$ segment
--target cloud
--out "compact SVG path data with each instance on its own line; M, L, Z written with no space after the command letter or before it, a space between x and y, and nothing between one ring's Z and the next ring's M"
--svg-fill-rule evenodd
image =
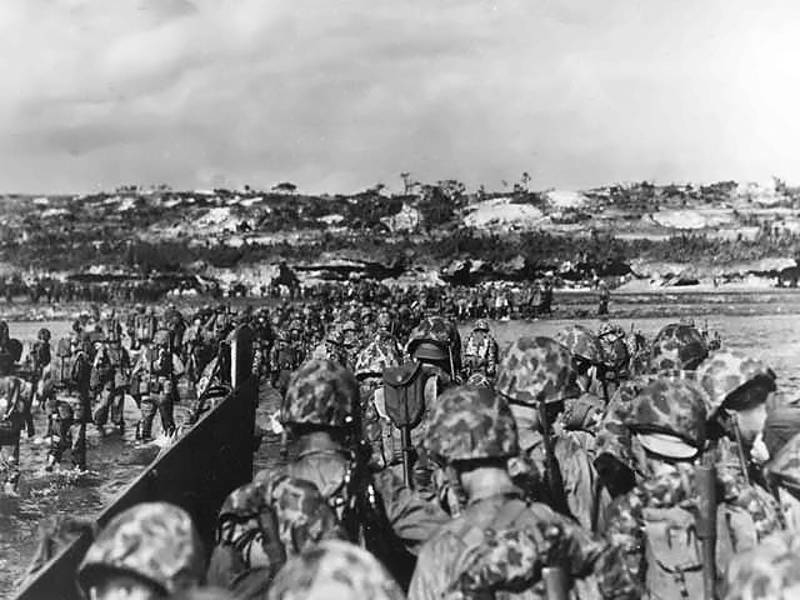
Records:
M399 172L409 170L422 179L461 178L471 185L493 185L529 170L539 185L582 186L624 179L706 179L793 174L798 78L791 60L800 47L793 30L800 8L786 0L759 11L743 0L649 2L566 0L489 2L484 0L403 1L375 0L272 0L6 0L0 6L0 52L11 59L0 66L4 92L0 97L0 157L4 165L0 188L38 191L81 190L127 183L168 182L181 187L206 186L223 175L230 184L268 185L287 178L312 191L351 190L380 181L397 185Z

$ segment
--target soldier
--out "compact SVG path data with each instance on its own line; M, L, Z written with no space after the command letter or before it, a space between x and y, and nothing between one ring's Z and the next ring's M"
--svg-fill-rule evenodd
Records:
M29 439L35 435L33 419L31 412L32 396L32 388L21 379L8 372L0 376L0 471L3 475L2 492L9 494L16 494L20 473L20 434L24 429ZM3 447L11 448L4 460L2 453Z
M609 304L611 296L609 288L605 280L600 280L598 287L598 316L600 317L608 315L609 309Z
M291 455L299 457L286 466L286 474L313 482L335 511L348 539L354 542L363 540L367 549L373 552L401 582L408 581L414 562L413 554L447 517L434 506L422 500L406 487L388 469L374 474L369 471L369 450L362 443L358 385L352 373L330 361L315 360L307 363L294 373L281 408L281 421L293 440L294 450ZM281 475L280 470L260 471L253 482L268 482Z
M540 473L546 473L547 482L545 499L559 512L574 516L582 526L590 530L596 529L601 509L607 498L600 496L597 475L584 431L563 430L556 435L552 423L571 418L563 415L566 405L574 406L581 393L575 382L575 375L572 369L572 358L566 348L551 338L539 337L533 338L523 337L505 349L501 357L495 389L508 400L517 425L523 457L532 462ZM542 489L525 489L535 497L541 497Z
M329 540L321 543L289 561L279 573L267 596L268 600L309 600L327 598L347 598L353 600L404 600L404 593L386 570L371 554L352 544L343 541Z
M465 368L468 377L478 371L490 379L495 378L498 355L498 344L491 334L488 322L484 319L478 319L475 323L473 331L467 339L464 349Z
M384 347L392 346L398 354L402 354L402 348L399 341L393 332L394 324L389 310L382 310L377 317L375 325L376 329L375 334L375 339Z
M707 442L706 418L710 400L702 387L690 379L662 375L654 378L638 394L627 421L637 470L644 477L630 492L615 499L608 511L606 536L626 550L625 567L640 584L642 593L655 598L702 598L708 582L715 583L715 565L704 558L699 537L701 512L698 499L707 498L706 491L700 492L695 479L695 464ZM726 565L734 552L753 547L756 541L753 519L746 511L722 498L716 509L717 539L705 538L716 552L718 565Z
M772 535L756 548L736 555L729 563L726 574L726 586L725 600L787 600L800 597L800 539L793 531Z
M541 580L543 567L563 568L572 578L583 578L597 571L603 596L625 597L626 583L617 562L619 558L612 549L594 540L573 522L555 513L544 504L525 502L507 471L508 461L519 453L516 425L508 404L490 389L466 387L452 388L443 394L430 416L425 442L426 448L444 468L452 486L460 489L467 502L463 513L442 527L422 549L409 591L409 600L436 599L446 597L488 597L501 592L504 597L536 597L545 590Z
M302 364L305 358L304 353L290 341L289 335L284 330L279 330L276 337L276 342L270 353L269 365L270 367L270 382L273 388L279 392L282 398L286 393L291 373L294 371Z
M67 393L56 401L53 412L50 416L49 432L51 437L50 450L47 461L47 470L51 470L62 461L63 455L67 450L71 450L71 457L74 468L80 471L86 471L86 424L92 421L91 404L91 386L90 382L93 362L91 355L93 347L90 334L84 334L80 341L73 339L72 354L69 360L69 379L63 383L62 390Z
M100 400L94 412L93 423L104 436L106 424L110 415L112 425L117 428L120 436L124 435L125 428L124 417L124 406L125 392L128 386L131 367L129 354L126 349L122 346L120 332L117 328L111 328L95 358L93 366L100 389Z
M312 353L311 358L316 359L328 359L348 368L350 366L343 348L343 337L340 331L336 327L331 327L326 336L324 343L319 345Z
M360 331L356 322L352 319L345 322L342 327L343 343L344 351L350 363L354 363L361 346Z
M369 343L359 354L356 361L355 374L359 384L361 418L365 440L369 443L372 454L369 467L379 470L389 467L393 469L398 478L403 478L403 451L401 435L397 428L393 426L390 418L386 411L383 389L383 374L387 369L399 366L402 361L401 355L394 344L384 345L380 339Z
M287 559L297 555L323 540L341 536L336 517L316 487L311 482L284 476L273 481L271 486L249 483L236 489L228 496L220 509L215 536L215 543L208 570L208 583L230 590L239 598L263 598L275 575Z
M779 517L784 528L796 535L800 532L800 432L778 449L772 452L772 458L768 463L766 475L768 484L774 496L780 512Z
M50 344L51 334L48 328L41 328L37 335L37 341L34 345L31 354L33 371L32 382L35 386L38 404L48 415L52 410L55 400L52 389L52 384L51 351Z
M652 372L656 372L676 369L693 371L708 357L708 348L700 332L694 327L688 324L674 323L666 326L657 334L652 343L650 362L650 368Z
M158 320L155 315L155 309L151 306L146 308L139 306L139 312L135 319L135 344L134 348L138 348L145 344L149 344L152 340L158 328Z
M736 552L755 543L779 527L780 514L772 496L756 482L760 477L760 467L751 462L751 450L756 439L763 430L767 414L766 405L768 397L776 390L775 373L761 361L738 352L725 350L713 353L697 368L696 375L698 381L709 396L709 460L715 464L725 504L747 513L746 522L752 526L746 540L738 533Z
M147 393L141 400L142 417L137 425L136 439L145 442L152 439L152 423L157 411L160 415L162 428L165 435L173 435L176 429L173 416L173 405L177 395L177 378L183 375L184 368L180 359L170 348L170 334L165 330L159 330L154 337L152 346L144 349L133 371Z
M176 506L165 502L154 502L135 505L114 517L102 531L87 552L78 570L78 583L86 597L92 600L114 600L120 598L135 598L143 600L153 600L170 597L176 593L200 586L204 573L204 554L201 541L188 513Z

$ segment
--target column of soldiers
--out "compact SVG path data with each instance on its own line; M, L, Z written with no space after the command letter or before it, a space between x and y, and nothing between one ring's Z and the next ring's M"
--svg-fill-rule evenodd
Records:
M389 308L328 307L316 313L283 305L270 313L232 315L226 308L201 311L183 333L183 363L199 360L197 338L209 331L219 341L237 324L246 323L258 331L257 373L270 381L283 398L280 415L291 459L284 467L258 472L252 482L232 492L219 512L216 542L207 566L189 515L171 504L140 505L119 516L99 537L82 563L78 581L92 598L111 598L116 591L138 586L144 598L166 597L205 585L210 597L263 598L518 598L787 598L800 584L800 560L793 534L799 523L800 408L776 401L776 375L764 362L735 351L710 347L708 335L687 323L670 324L649 341L610 325L596 332L574 324L554 337L520 337L500 351L487 322L479 320L463 345L454 323L429 312L410 328ZM139 388L162 413L162 424L169 431L168 375L157 375L156 385ZM167 335L157 343L163 350L151 364L164 365L174 337ZM219 353L194 372L208 370L225 358Z

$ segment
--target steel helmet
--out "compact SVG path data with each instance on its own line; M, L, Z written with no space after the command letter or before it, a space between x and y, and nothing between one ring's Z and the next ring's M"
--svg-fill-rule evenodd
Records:
M405 596L397 584L381 564L370 552L348 542L337 540L326 540L290 560L278 573L270 588L267 596L268 600L319 600L331 598L348 598L354 600L404 600Z
M490 331L489 323L486 319L480 318L482 319L477 319L474 325L473 330L478 331Z
M379 340L374 340L367 345L357 356L355 368L355 375L359 378L372 375L377 376L381 376L386 368L394 367L400 365L403 361L394 344L389 344L383 343Z
M145 580L158 587L166 594L172 594L180 590L197 585L202 581L205 571L202 543L188 513L180 507L164 502L141 503L115 516L100 533L87 552L78 570L78 581L87 596L90 588L108 572L123 572Z
M340 330L335 328L331 328L325 337L325 341L333 344L339 346L343 345L343 335Z
M358 332L358 326L354 320L347 320L342 327L342 333L353 332Z
M379 328L385 329L389 329L392 324L392 318L389 312L384 310L379 313L376 321Z
M709 398L701 386L693 380L673 377L657 376L640 391L626 423L632 432L639 434L656 434L649 439L653 444L652 448L642 438L643 446L660 454L677 458L690 458L704 447L706 439L706 423Z
M700 333L695 327L686 324L674 323L664 327L653 340L651 354L651 368L655 371L673 369L694 370L708 355L708 349L705 341Z
M489 458L498 458L515 456L519 451L516 423L506 400L486 387L460 386L447 390L438 398L428 421L424 444L429 452L447 462Z
M41 328L38 332L37 337L40 340L44 342L49 342L51 338L51 333L49 329L45 328Z
M605 354L602 345L594 334L588 329L579 325L570 325L558 333L555 339L570 351L571 354L578 358L593 364L594 365L600 365L605 364Z
M748 357L740 352L732 350L721 350L712 354L697 367L697 379L709 395L711 402L710 414L716 413L730 394L752 382L760 380L767 384L770 391L775 391L775 373L760 360Z
M540 401L555 402L577 395L578 390L571 385L573 377L572 358L567 349L553 339L545 337L530 337L524 336L505 348L500 358L495 386L497 391L516 403L532 406L536 406Z
M358 383L351 371L328 359L315 359L304 364L292 376L282 405L281 416L283 425L309 425L338 428L353 427L358 423L359 397Z
M421 359L442 360L452 357L455 369L460 369L460 337L456 326L448 320L438 316L429 316L422 320L412 332L406 347L407 354Z

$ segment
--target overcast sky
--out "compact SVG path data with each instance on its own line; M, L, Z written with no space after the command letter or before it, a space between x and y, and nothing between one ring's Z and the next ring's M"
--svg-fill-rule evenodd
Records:
M726 178L765 179L774 174L800 182L800 2L736 0L344 0L1 0L0 15L0 190L25 192L88 191L133 183L195 188L220 184L266 186L288 179L308 191L353 191L380 182L398 188L402 170L426 181L452 177L492 188L530 171L536 187L575 188L624 180L708 181Z

